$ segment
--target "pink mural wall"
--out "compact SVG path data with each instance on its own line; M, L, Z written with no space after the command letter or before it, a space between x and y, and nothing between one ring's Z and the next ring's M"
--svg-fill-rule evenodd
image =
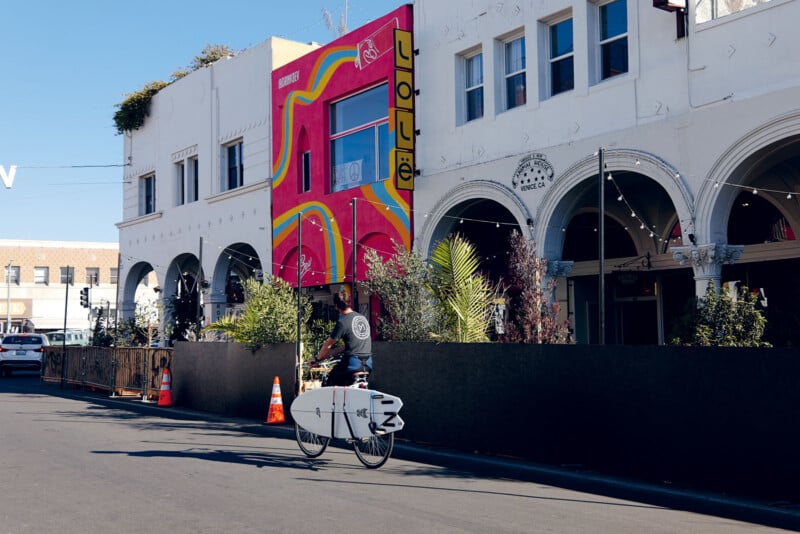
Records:
M363 280L366 272L363 256L369 247L386 257L394 251L394 241L410 249L412 230L413 151L413 56L411 42L412 6L404 6L274 71L272 76L273 114L273 180L272 185L273 273L296 286L298 278L298 258L302 286L349 283L353 280L353 237L357 245L356 280ZM298 223L301 227L301 246L298 250Z

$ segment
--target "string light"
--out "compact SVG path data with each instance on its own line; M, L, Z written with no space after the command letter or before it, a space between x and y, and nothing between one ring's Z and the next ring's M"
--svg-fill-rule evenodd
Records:
M716 188L723 186L732 187L749 191L755 195L765 192L777 195L785 195L787 199L791 199L792 196L797 194L796 192L790 191L766 188L756 188L751 185L746 185L721 182L714 180L713 183L713 187ZM707 179L705 181L711 181L713 180Z
M442 215L440 219L458 219L459 224L463 224L465 220L478 223L493 223L496 229L502 226L518 226L516 222L508 222L473 219L457 216ZM624 203L630 209L631 217L637 219L640 223L640 229L644 230L648 227L630 206L611 173L608 173L607 180L612 182L617 189L618 193L617 200ZM415 212L404 205L390 205L366 199L358 199L358 200L382 207L387 211L394 209L407 214ZM337 234L338 232L311 218L304 215L300 218L319 227L320 232L327 231L331 234ZM365 250L371 250L387 256L393 255L395 251L380 250L361 244L356 243L357 246ZM307 271L313 275L329 275L333 271ZM238 261L250 268L254 268L250 264L229 255L229 260ZM273 262L273 266L277 266L280 270L296 268L291 266L287 266ZM343 236L337 236L345 243L349 245L353 244L352 240ZM651 238L656 236L653 230L646 230ZM151 262L143 259L129 258L133 260L144 261L153 266ZM224 249L239 254L242 254L234 249ZM253 262L253 255L247 256L249 261ZM792 193L787 192L787 199L791 199ZM426 212L422 215L426 218L431 214ZM561 231L566 232L567 228L562 226ZM629 231L629 227L625 225L624 230ZM718 187L716 181L713 186ZM328 220L333 221L333 216ZM658 241L664 241L660 237Z

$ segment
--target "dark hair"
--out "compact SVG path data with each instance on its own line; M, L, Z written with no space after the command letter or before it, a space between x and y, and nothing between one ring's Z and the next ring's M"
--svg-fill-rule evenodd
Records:
M343 311L350 307L350 302L349 295L344 291L339 291L333 295L333 301L336 308Z

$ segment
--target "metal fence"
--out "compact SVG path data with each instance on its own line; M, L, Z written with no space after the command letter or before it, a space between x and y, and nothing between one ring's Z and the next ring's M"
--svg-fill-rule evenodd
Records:
M68 347L46 346L43 357L42 380L80 387L86 387L108 391L113 396L138 396L145 400L154 400L158 397L163 369L172 365L173 349L167 348L145 348L123 347L113 348L72 346Z

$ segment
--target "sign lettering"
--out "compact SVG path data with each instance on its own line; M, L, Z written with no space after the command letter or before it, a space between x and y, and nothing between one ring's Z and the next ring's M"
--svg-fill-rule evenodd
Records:
M7 173L4 166L0 165L0 178L7 189L9 189L12 187L17 167L16 165L11 165Z
M395 110L395 126L396 146L398 149L411 151L414 150L414 135L414 116L411 111L399 110Z
M402 109L413 110L414 104L414 96L413 73L408 71L395 71L395 106Z
M395 60L395 68L411 70L413 69L413 57L412 34L410 31L395 29L394 36Z
M414 178L415 174L414 157L413 152L399 150L395 150L395 165L396 187L399 190L414 190Z
M278 88L282 88L298 81L300 75L299 71L294 71L291 73L281 77L278 81Z

